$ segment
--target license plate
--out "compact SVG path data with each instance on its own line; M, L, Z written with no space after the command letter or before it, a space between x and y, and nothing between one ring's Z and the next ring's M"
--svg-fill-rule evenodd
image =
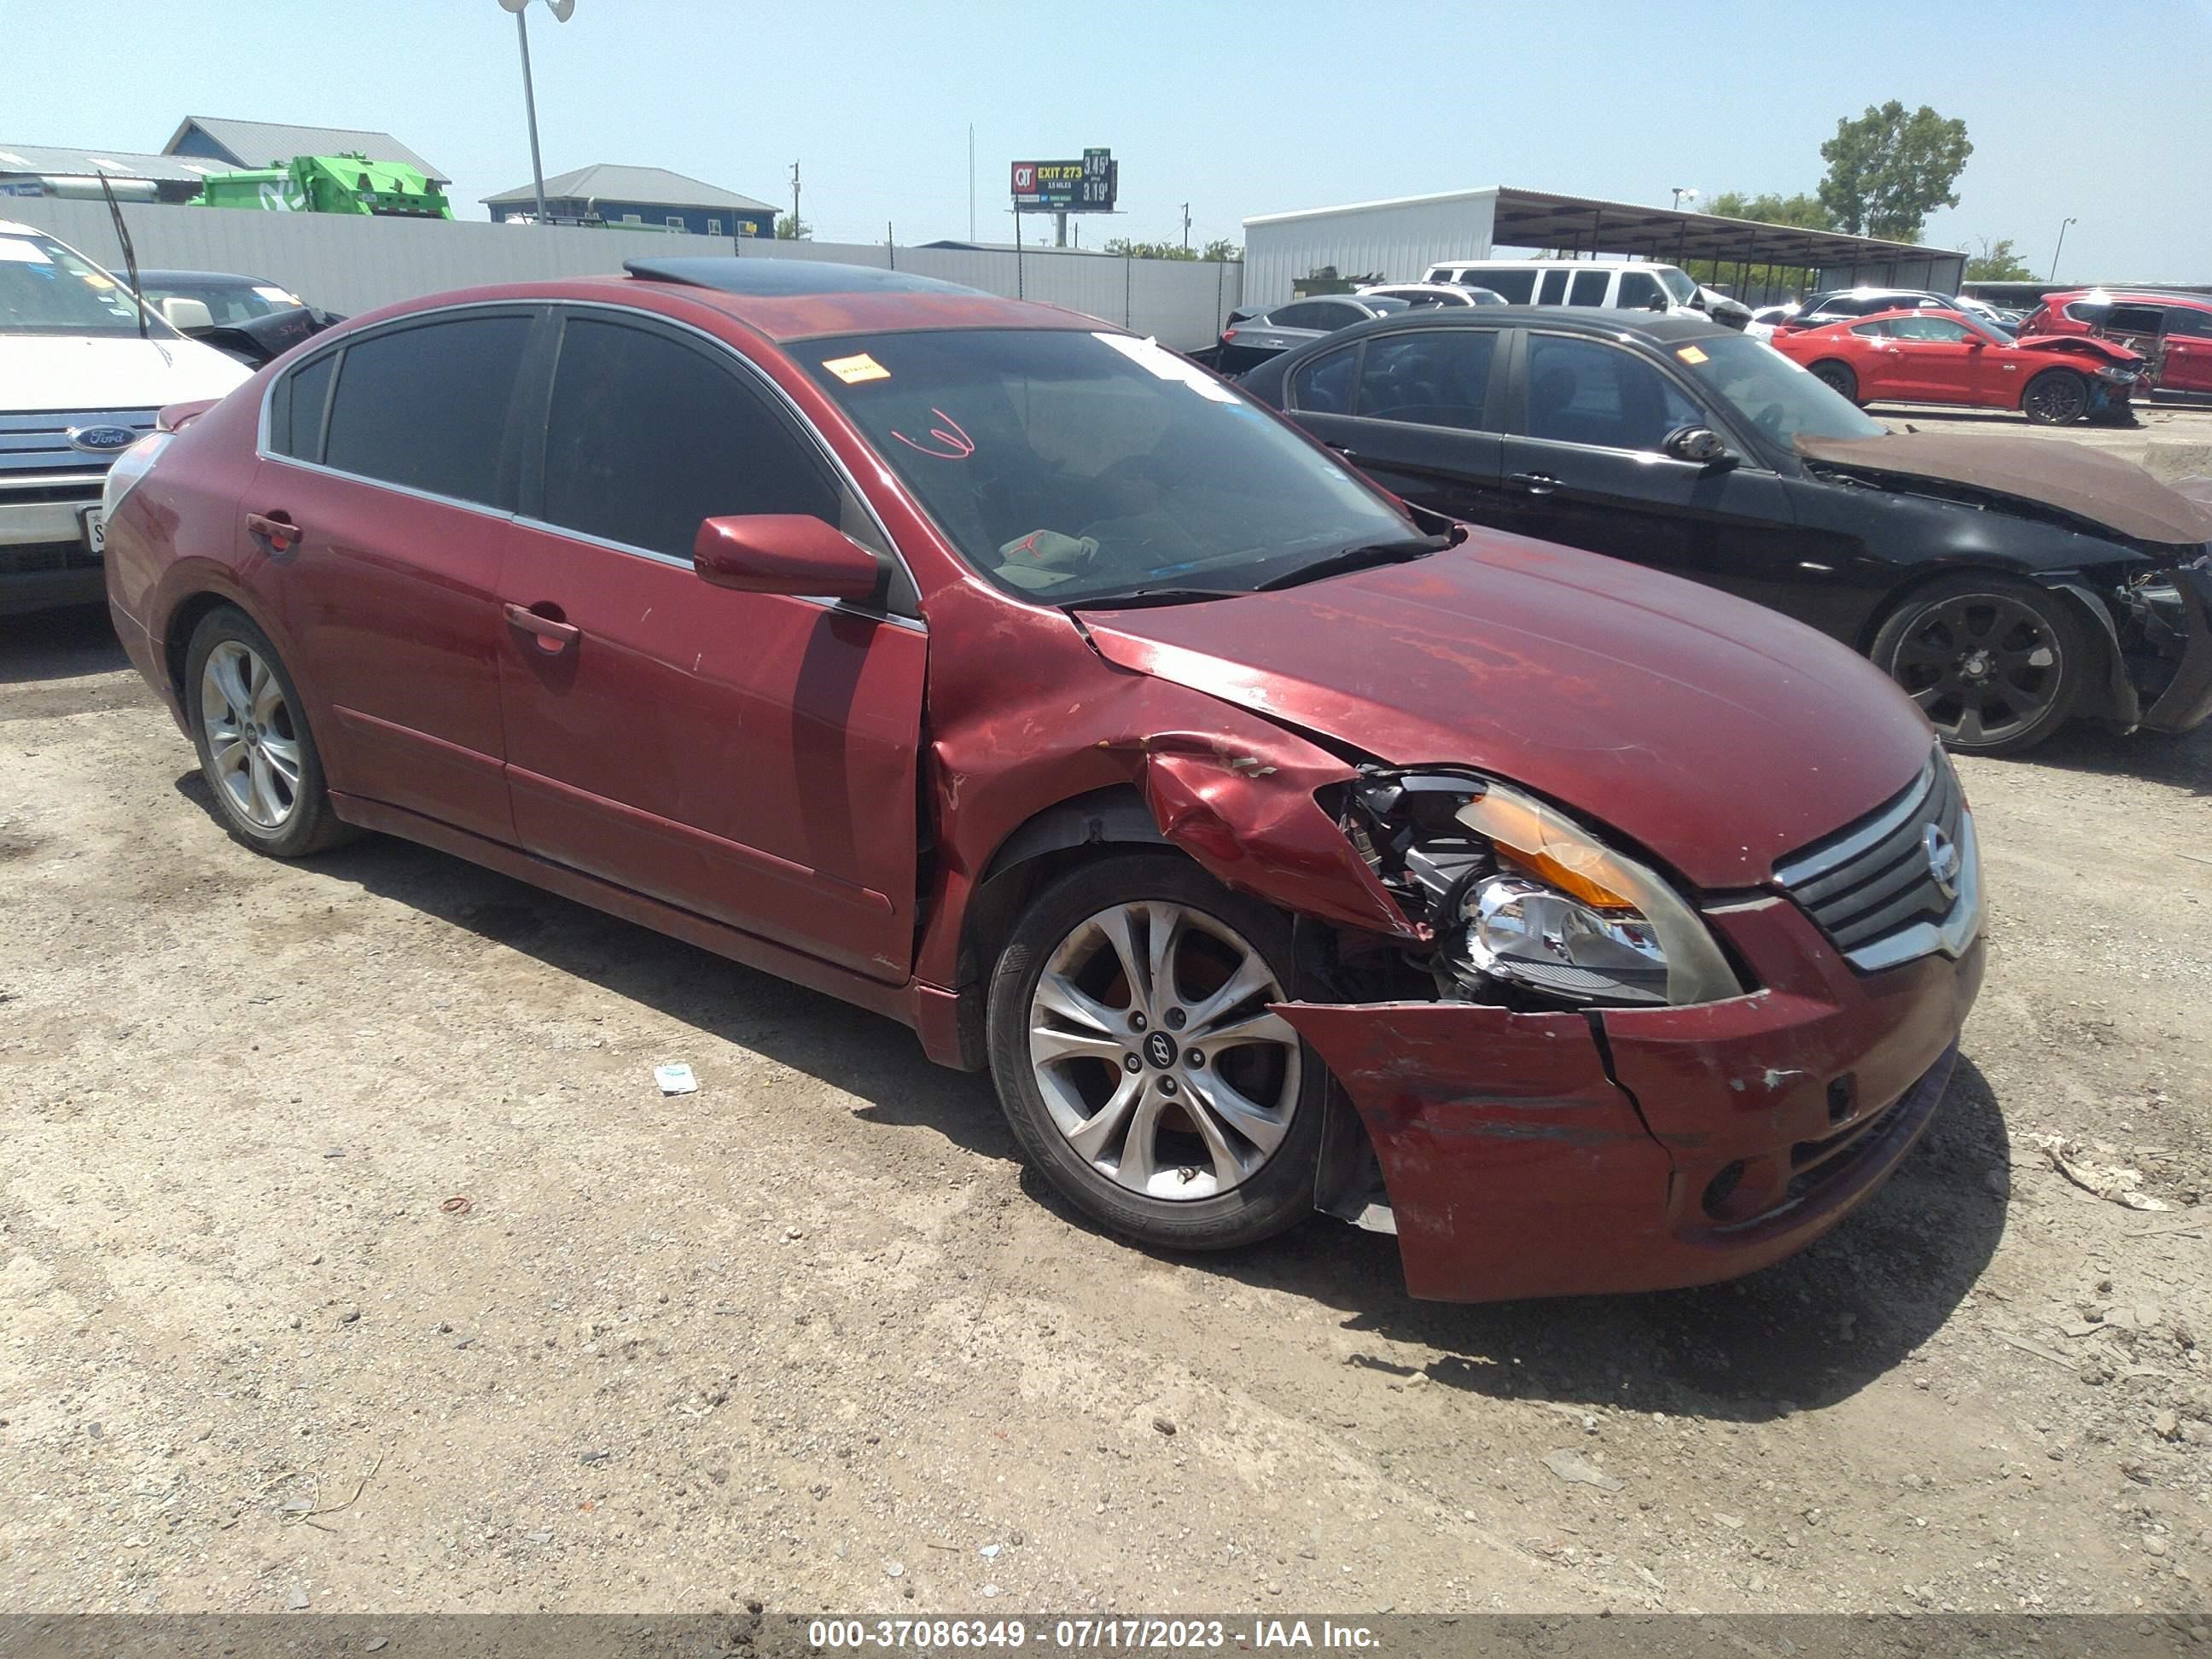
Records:
M85 508L81 516L83 541L88 553L94 557L105 557L105 520L103 509L97 507Z

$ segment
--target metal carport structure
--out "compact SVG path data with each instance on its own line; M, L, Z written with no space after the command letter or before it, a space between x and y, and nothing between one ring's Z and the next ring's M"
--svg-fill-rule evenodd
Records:
M1246 304L1273 304L1290 296L1291 284L1324 265L1345 274L1378 272L1390 280L1412 280L1433 261L1491 258L1497 248L1553 250L1561 257L1634 258L1673 264L1706 259L1747 272L1761 265L1803 270L1806 288L1879 284L1955 292L1963 278L1965 253L1907 243L1500 185L1480 189L1255 216L1246 219Z

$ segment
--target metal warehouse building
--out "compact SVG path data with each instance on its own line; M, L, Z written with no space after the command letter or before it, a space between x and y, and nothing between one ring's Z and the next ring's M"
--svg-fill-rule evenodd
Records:
M1344 276L1374 274L1392 281L1416 280L1435 261L1491 258L1497 250L1557 250L1559 257L1638 258L1668 264L1708 258L1729 266L1778 265L1802 269L1807 289L1876 284L1956 292L1963 278L1966 254L1910 244L1501 186L1261 216L1245 219L1245 306L1268 307L1292 297L1292 284L1328 266Z

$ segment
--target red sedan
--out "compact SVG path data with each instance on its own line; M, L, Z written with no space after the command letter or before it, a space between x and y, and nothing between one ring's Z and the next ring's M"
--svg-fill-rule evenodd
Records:
M2022 332L2055 336L2093 334L2142 352L2149 362L2148 384L2158 391L2200 396L2212 393L2212 300L2202 295L2106 291L2100 289L2047 294L2023 325Z
M220 825L263 854L307 857L363 829L407 837L912 1024L931 1060L989 1073L1018 1144L1073 1206L1146 1246L1192 1250L1251 1243L1322 1209L1394 1232L1414 1293L1460 1300L1656 1287L1728 1278L1798 1250L1869 1196L1913 1146L1942 1097L1984 964L1974 823L1948 763L1913 703L1855 652L1759 606L1650 570L1414 513L1245 394L1158 345L1083 316L878 270L783 261L670 258L635 273L435 295L355 319L289 353L220 404L176 408L110 475L106 568L112 614L133 660L195 746Z
M2124 410L2146 365L2142 355L2090 335L2011 338L1962 313L1921 309L1896 311L1804 329L1778 331L1769 343L1856 403L1907 402L2020 410L2033 422L2063 425Z

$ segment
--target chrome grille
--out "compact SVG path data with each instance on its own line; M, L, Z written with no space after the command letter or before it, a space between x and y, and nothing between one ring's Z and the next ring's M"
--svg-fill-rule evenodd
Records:
M1971 943L1979 926L1978 863L1972 824L1948 758L1938 749L1913 785L1863 820L1791 855L1777 866L1777 879L1854 965L1870 971L1940 951L1956 957ZM1936 850L1947 844L1957 851L1958 868L1946 889L1931 849L1931 830Z
M70 428L100 425L123 426L143 436L155 429L156 411L150 410L122 410L0 414L0 489L15 480L31 486L45 482L43 475L67 473L103 474L114 459L114 453L88 453L74 448L67 437Z

